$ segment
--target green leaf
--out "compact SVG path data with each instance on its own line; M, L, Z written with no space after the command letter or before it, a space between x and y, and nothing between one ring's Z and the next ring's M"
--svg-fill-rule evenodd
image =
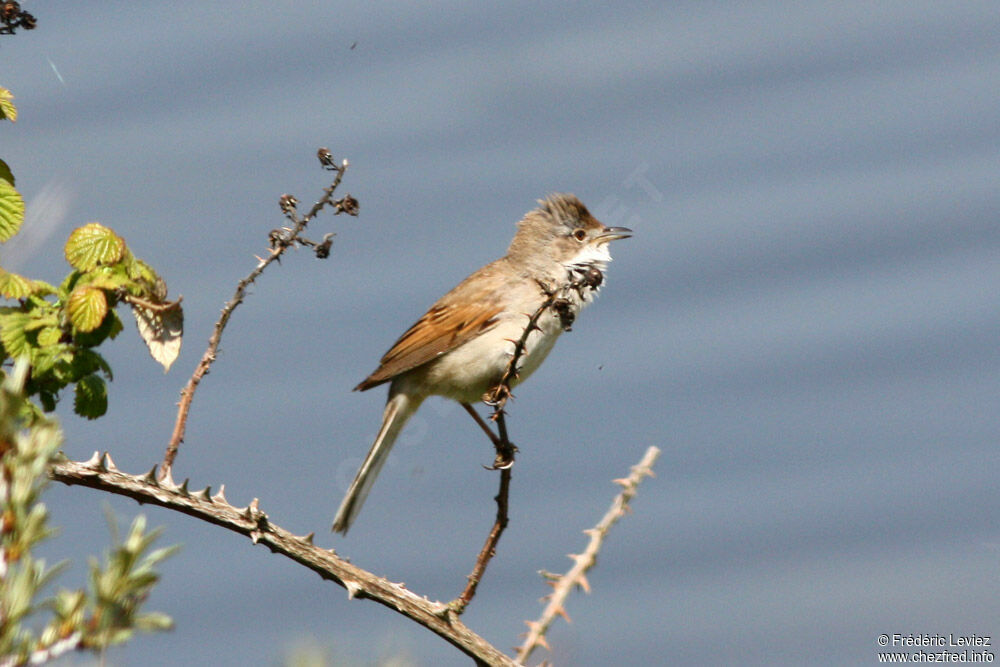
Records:
M42 280L35 279L31 281L31 286L32 294L40 296L55 294L58 288Z
M15 123L17 117L17 110L12 101L13 97L12 93L6 88L0 87L0 120L8 119Z
M24 219L25 207L23 199L20 194L9 181L0 177L0 242L5 242L17 233Z
M0 293L4 298L13 299L18 299L25 298L33 292L33 286L32 281L17 274L11 273L0 267Z
M89 223L73 231L68 240L65 247L65 257L72 267L81 271L89 271L100 265L114 264L123 258L126 248L125 241L109 228L97 223Z
M102 416L106 413L108 405L107 388L104 380L94 374L82 377L76 384L74 402L74 411L79 415L89 419L95 419Z
M121 331L123 327L121 322L114 310L111 310L111 304L109 304L109 311L102 323L97 329L87 332L83 332L78 330L74 332L73 339L76 346L84 348L93 348L99 346L107 339L116 337Z
M39 331L37 335L37 342L40 347L47 347L55 345L59 343L63 334L62 330L54 326L47 326Z
M104 291L94 287L79 287L72 292L67 302L67 312L73 326L80 331L85 332L92 331L100 326L108 310L108 304Z
M39 399L42 405L42 409L46 412L52 412L55 410L58 398L55 394L47 391L39 391Z
M15 179L11 170L8 164L4 160L0 159L0 179L6 180L12 185L16 185Z
M119 264L114 266L103 266L83 274L76 285L85 285L113 291L128 286L131 281L124 268Z
M64 298L68 297L69 293L76 287L76 285L84 274L81 271L75 270L67 274L66 278L62 281L57 289L57 294Z
M104 358L98 353L93 350L84 348L77 348L72 359L71 368L73 382L77 379L92 373L102 372L109 380L113 380L112 370L110 366Z
M159 279L158 275L152 267L142 260L134 257L130 257L126 265L126 270L129 277L134 280L143 280L151 284L155 284Z
M32 320L27 314L11 308L2 308L0 312L0 341L10 357L15 359L19 357L30 353L30 344L26 335L26 328Z

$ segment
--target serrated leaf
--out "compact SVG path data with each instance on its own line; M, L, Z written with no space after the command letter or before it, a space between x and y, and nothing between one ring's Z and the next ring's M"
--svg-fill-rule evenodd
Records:
M112 370L110 366L104 358L98 353L91 349L82 348L76 348L70 363L70 367L71 377L75 379L100 371L110 380L113 380Z
M40 347L48 347L59 343L63 334L62 330L54 326L47 326L38 331L37 337L37 342Z
M8 240L18 232L24 219L25 207L23 199L20 194L8 180L0 178L0 243Z
M81 332L89 332L99 327L108 311L107 299L102 289L90 287L82 287L74 290L67 301L67 311L72 325Z
M83 377L76 383L74 401L74 411L79 415L89 419L95 419L102 416L106 413L108 404L107 397L107 388L105 383L99 376L92 374Z
M106 322L107 327L107 332L106 334L108 338L113 339L119 335L123 329L123 324L114 311L111 311L111 317Z
M8 164L4 160L0 159L0 179L7 180L12 186L16 184L15 179L11 170Z
M0 341L9 356L15 359L30 353L30 346L26 336L26 327L31 320L28 314L9 309L0 309Z
M58 288L42 280L35 279L31 281L31 294L39 296L43 296L55 294Z
M131 283L121 270L106 273L96 274L92 272L85 273L77 283L75 289L80 289L85 286L92 288L99 288L107 291L106 295L109 299L110 304L112 308L117 304L117 298L118 290L131 287ZM102 267L98 270L111 268L109 267Z
M12 101L14 96L7 88L0 87L0 120L4 119L8 119L14 122L17 118L17 110Z
M124 255L126 248L125 241L109 228L97 223L89 223L73 231L67 241L65 248L65 257L72 267L81 271L89 271L100 265L112 264L119 261Z
M129 277L134 280L144 280L150 283L155 283L159 277L149 264L132 256L126 266L126 270Z
M53 307L32 310L28 313L30 320L25 327L25 331L34 331L49 326L54 326L58 324L58 319L56 311Z
M183 330L183 311L178 301L165 309L152 309L131 302L133 313L136 319L139 333L146 344L151 356L164 367L166 373L177 357L181 346Z
M33 292L33 286L32 281L17 274L11 273L0 267L0 295L9 299L18 299L25 298Z

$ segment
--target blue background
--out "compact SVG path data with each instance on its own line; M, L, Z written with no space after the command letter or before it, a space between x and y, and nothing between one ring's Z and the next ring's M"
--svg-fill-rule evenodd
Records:
M330 261L300 251L266 273L230 323L219 360L197 394L175 475L225 491L237 505L257 497L271 518L434 600L457 596L493 518L496 476L482 470L493 450L457 405L430 400L408 427L349 538L327 533L334 510L377 428L384 392L351 393L394 339L433 301L474 269L502 254L521 215L552 190L576 192L606 223L634 227L635 238L617 244L606 287L512 404L509 425L521 450L513 479L510 526L464 621L502 649L514 645L547 589L536 570L564 571L617 490L609 481L625 474L650 444L662 448L656 478L643 484L631 515L615 528L590 579L592 594L575 594L549 636L554 664L874 664L879 633L1000 634L999 438L1000 434L1000 9L995 2L905 2L468 3L178 2L24 3L39 18L39 29L0 40L0 84L14 91L21 119L0 126L0 148L30 206L25 234L1 249L3 266L56 282L66 273L60 250L71 228L96 219L112 227L185 298L186 335L181 357L167 376L150 360L131 326L105 351L115 370L108 417L89 423L61 408L68 455L81 459L108 445L124 470L142 473L161 457L175 414L178 392L200 356L219 310L282 220L276 202L285 191L311 203L327 180L313 157L319 145L352 162L343 188L361 202L361 217L321 217L313 233L337 232ZM110 654L110 664L274 664L298 645L326 647L339 663L467 664L448 644L376 604L348 601L343 590L233 534L154 508L142 508L184 551L163 566L164 580L148 604L177 618L175 632L144 637ZM102 505L126 518L140 511L132 501L55 485L46 498L61 531L50 552L75 558L65 586L84 578L86 557L108 543Z

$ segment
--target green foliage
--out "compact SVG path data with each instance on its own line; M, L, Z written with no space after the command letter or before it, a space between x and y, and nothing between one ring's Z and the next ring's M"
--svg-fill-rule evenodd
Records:
M68 240L65 247L66 259L72 267L81 271L90 271L101 265L114 265L122 259L126 248L125 241L119 237L110 229L98 223L89 223L73 231Z
M90 420L104 415L108 406L106 380L111 380L111 369L94 348L119 334L123 326L114 308L123 302L129 305L136 317L138 329L152 356L168 370L179 353L183 327L183 315L179 301L166 301L166 284L149 265L134 256L123 239L108 227L95 222L81 226L71 233L63 251L72 271L58 287L13 273L0 267L0 297L17 303L0 307L0 355L6 364L24 357L31 368L24 390L29 397L37 397L38 404L25 403L25 410L35 416L54 409L64 388L74 384L74 411ZM0 244L18 233L24 218L24 200L14 187L14 178L7 164L0 160ZM0 118L16 119L16 109L7 90L0 87Z
M159 578L154 568L175 550L171 548L151 550L160 531L147 532L145 518L141 515L134 520L126 538L113 546L102 561L91 559L88 590L60 590L45 599L44 590L62 566L49 567L44 560L33 558L33 549L52 534L45 505L39 499L48 482L45 469L57 459L62 436L54 422L44 418L24 421L25 401L22 391L29 367L22 360L0 389L0 576L0 665L38 664L68 651L80 649L101 650L130 638L135 630L162 630L171 627L171 619L159 613L142 612L142 606Z
M22 197L14 187L13 183L4 178L0 178L0 242L6 241L17 233L24 219L25 205Z
M6 162L0 159L0 178L9 182L11 186L16 185L15 180L13 174L10 169Z
M13 122L17 120L17 111L16 107L13 103L13 94L6 88L0 87L0 120L8 119Z

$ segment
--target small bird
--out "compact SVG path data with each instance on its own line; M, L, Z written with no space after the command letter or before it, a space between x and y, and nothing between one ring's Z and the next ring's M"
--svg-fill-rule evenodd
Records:
M607 227L593 217L576 196L556 193L539 202L539 206L523 217L505 256L479 269L438 300L382 357L379 367L354 389L361 392L389 382L388 398L378 434L341 504L332 529L345 534L358 513L403 426L429 395L440 395L460 402L467 409L498 385L514 353L515 342L523 336L529 318L547 299L546 286L563 286L596 270L599 279L590 283L591 289L566 290L566 298L558 312L547 308L529 334L513 384L525 380L542 363L560 335L584 305L593 299L610 257L609 242L631 236L630 228Z

